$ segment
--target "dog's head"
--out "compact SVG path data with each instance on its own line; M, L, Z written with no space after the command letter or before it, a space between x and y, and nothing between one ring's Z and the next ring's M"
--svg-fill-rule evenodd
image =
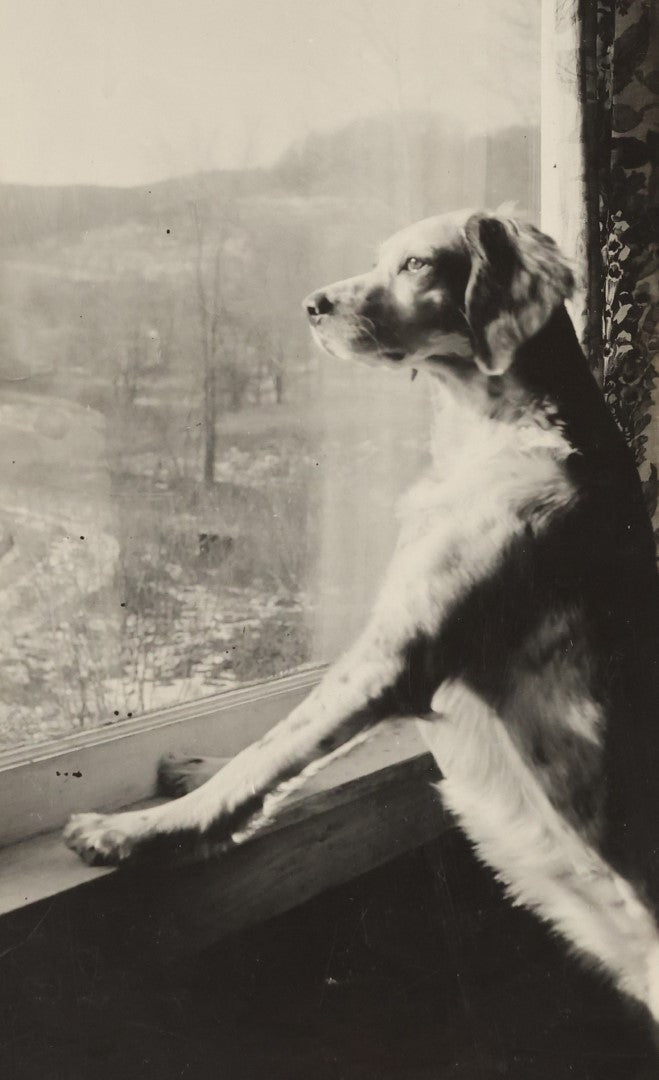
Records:
M535 335L573 290L574 277L553 241L532 225L497 215L461 212L426 219L399 232L383 244L377 262L369 272L331 285L308 296L304 303L315 339L328 353L341 359L358 358L412 368L426 367L436 371L451 364L454 369L476 366L488 375L505 373L518 347Z

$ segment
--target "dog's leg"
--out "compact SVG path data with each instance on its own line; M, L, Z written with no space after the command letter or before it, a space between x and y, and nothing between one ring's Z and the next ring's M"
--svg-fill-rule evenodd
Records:
M402 534L368 625L354 647L334 665L306 700L261 740L246 749L201 787L164 806L110 816L87 814L74 816L64 833L67 843L90 863L119 863L135 855L193 850L204 844L223 845L252 829L257 815L269 813L274 801L265 797L285 793L321 761L372 730L379 721L402 711L413 715L425 713L440 682L446 618L466 589L498 563L503 546L508 543L518 520L509 514L493 514L485 505L481 522L469 521L474 532L468 544L459 545L461 534L441 529L427 534L416 524Z
M153 855L162 850L166 854L182 854L220 847L244 838L272 813L272 807L328 759L367 735L396 706L393 690L405 666L403 654L383 655L378 633L365 634L356 647L332 668L304 702L259 741L245 749L204 784L174 802L153 808L111 815L89 814L74 815L64 832L67 844L91 864L117 864L135 856Z
M210 756L183 758L177 758L172 755L166 755L159 761L157 777L157 794L173 798L178 798L200 787L209 780L223 767L227 764L228 759Z

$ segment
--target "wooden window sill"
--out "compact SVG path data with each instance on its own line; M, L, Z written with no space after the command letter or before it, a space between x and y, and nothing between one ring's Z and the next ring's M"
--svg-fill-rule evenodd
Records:
M338 885L438 836L449 824L433 783L440 774L412 723L402 722L385 725L374 737L316 775L281 808L276 818L255 838L219 858L190 866L145 871L89 868L63 846L59 831L12 844L0 850L0 955L15 948L45 920L73 919L77 935L124 935L129 925L141 952L156 949L159 957L178 958L291 908L334 885Z

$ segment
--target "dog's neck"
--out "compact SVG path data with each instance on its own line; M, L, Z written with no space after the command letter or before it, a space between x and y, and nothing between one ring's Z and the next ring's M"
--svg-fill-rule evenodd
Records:
M591 374L566 309L561 305L538 333L518 349L508 370L502 375L485 375L470 361L430 366L433 407L432 451L435 462L442 468L447 457L471 450L476 442L486 445L494 427L504 440L508 430L512 447L520 437L527 447L537 441L538 446L566 445L582 453L597 453L610 444L613 424L600 392Z

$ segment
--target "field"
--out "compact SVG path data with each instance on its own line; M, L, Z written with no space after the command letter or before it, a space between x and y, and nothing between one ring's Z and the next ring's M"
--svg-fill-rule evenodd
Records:
M0 744L14 745L121 718L291 669L309 660L311 607L305 590L314 468L308 449L313 433L301 427L293 406L247 411L226 430L218 481L210 491L197 480L159 470L147 436L130 469L112 442L105 417L66 401L16 391L1 407L0 452L11 464L0 485L2 523L0 659ZM134 421L148 427L138 408Z

